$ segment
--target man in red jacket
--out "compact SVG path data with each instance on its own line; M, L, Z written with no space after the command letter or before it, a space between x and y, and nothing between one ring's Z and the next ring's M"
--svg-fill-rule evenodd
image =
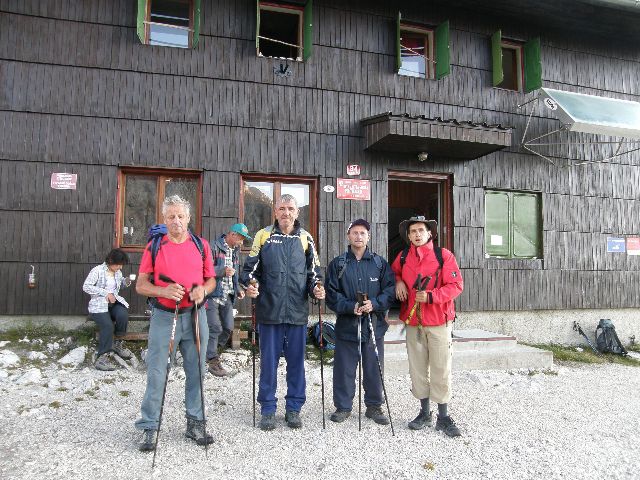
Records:
M410 247L399 254L391 266L396 276L396 296L401 302L400 319L406 323L406 342L413 395L421 401L421 408L417 417L408 424L410 429L419 430L432 424L429 402L431 397L438 405L437 429L452 437L461 436L460 431L446 410L451 396L452 326L455 316L454 299L463 291L463 280L453 252L437 246L437 222L420 216L401 221L400 233Z

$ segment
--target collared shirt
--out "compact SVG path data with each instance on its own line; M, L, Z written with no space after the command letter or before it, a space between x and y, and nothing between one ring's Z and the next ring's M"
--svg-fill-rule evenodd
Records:
M222 289L222 295L223 296L211 299L215 302L220 305L225 305L229 299L229 295L233 292L233 277L225 275L221 281ZM224 244L225 250L225 268L233 268L233 249L229 247L229 246L225 240Z
M123 278L122 272L119 270L114 274L115 284L115 290L111 292L108 289L108 267L106 263L102 263L91 270L83 284L83 291L87 293L91 296L88 306L89 313L103 313L108 311L109 305L107 298L107 294L113 293L117 301L128 308L129 306L125 299L118 294Z

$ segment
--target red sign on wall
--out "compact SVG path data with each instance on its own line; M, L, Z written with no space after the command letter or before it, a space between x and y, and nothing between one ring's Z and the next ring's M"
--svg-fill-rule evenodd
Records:
M337 199L362 200L370 200L370 180L365 180L338 178L337 181Z
M630 255L640 255L640 237L627 237L626 242L627 240L627 254Z
M63 173L52 173L51 178L51 189L71 189L75 190L77 182L77 174Z

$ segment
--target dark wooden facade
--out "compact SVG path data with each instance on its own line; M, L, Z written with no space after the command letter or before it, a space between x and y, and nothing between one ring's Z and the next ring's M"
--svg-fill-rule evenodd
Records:
M524 94L492 88L489 37L498 28L513 38L541 37L544 86L640 101L640 50L634 29L618 31L617 44L597 34L598 2L570 2L576 8L589 4L596 12L593 17L577 18L562 32L556 19L545 26L544 14L533 23L516 11L473 11L473 2L402 2L314 0L313 53L307 62L289 62L291 77L276 77L273 70L283 61L255 56L255 0L202 0L201 34L198 48L185 50L141 45L136 35L136 2L125 0L0 0L0 224L6 236L0 248L0 315L77 315L86 312L87 296L80 290L84 277L114 244L118 169L125 166L183 168L203 170L203 236L212 239L237 220L241 171L317 176L321 185L334 184L350 164L361 164L361 178L372 180L371 202L344 201L319 191L319 245L323 266L343 249L346 224L360 216L372 220L372 248L384 254L387 248L387 180L389 170L453 174L453 245L467 285L457 308L470 311L640 307L640 257L606 254L606 237L640 234L640 154L624 155L608 163L563 169L520 150L517 144L528 118L516 106L531 97ZM513 126L513 146L474 160L431 158L420 164L412 153L365 151L362 119L386 112L404 113ZM542 193L544 252L540 260L501 260L484 258L484 188L537 191ZM411 21L433 25L450 20L452 74L438 81L398 76L395 72L395 20L398 8ZM52 172L78 173L78 190L52 190L48 183ZM533 134L551 130L550 120L534 117ZM39 287L27 289L28 265L35 265ZM640 15L621 10L609 12L601 18L631 17Z

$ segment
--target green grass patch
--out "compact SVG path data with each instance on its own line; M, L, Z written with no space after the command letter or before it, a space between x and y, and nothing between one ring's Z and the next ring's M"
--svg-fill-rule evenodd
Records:
M632 345L630 345L626 347L628 351L632 351L640 353L640 345L639 343L635 343Z
M113 384L117 381L113 378L108 377L101 380L103 384Z
M62 403L58 401L54 401L49 404L49 407L56 409L59 409L62 405Z
M56 389L56 391L63 392L68 391L68 388L64 387L61 386Z
M306 349L307 358L310 360L320 362L321 354L319 347L312 344L307 344ZM324 350L322 354L325 365L333 363L334 354L334 350Z
M119 394L120 396L127 397L130 395L130 392L126 390L122 390L124 391L120 391Z
M587 346L580 347L583 351L578 351L576 347L553 344L526 344L536 348L552 351L554 357L554 361L565 362L575 362L595 364L615 363L624 365L640 367L640 361L635 359L624 356L611 354L596 354Z

